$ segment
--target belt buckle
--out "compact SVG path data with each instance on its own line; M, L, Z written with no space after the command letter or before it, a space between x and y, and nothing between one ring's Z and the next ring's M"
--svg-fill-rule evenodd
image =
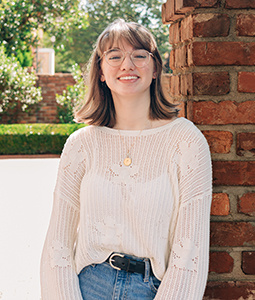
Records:
M115 256L124 257L124 255L122 254L117 253L113 253L110 257L109 259L109 263L111 267L117 270L121 270L122 269L113 265L112 261L112 259L114 263L113 257Z

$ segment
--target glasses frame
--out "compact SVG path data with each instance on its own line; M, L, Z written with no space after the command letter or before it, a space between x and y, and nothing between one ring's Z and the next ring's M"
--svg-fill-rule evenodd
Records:
M103 52L103 54L100 58L99 60L103 60L101 59L108 54L107 53L111 52L109 51L117 50L115 51L120 51L124 54L122 59L119 64L114 66L110 64L107 58L106 57L106 62L112 67L118 67L122 64L125 59L127 54L129 54L131 60L134 65L138 68L142 68L149 64L151 56L152 57L154 57L154 55L145 49L135 49L131 52L127 51L123 51L122 49L114 48L110 49L109 49ZM137 66L133 59L132 55L134 51L138 51L136 50L142 50L148 53L149 54L149 58L147 63L143 66Z

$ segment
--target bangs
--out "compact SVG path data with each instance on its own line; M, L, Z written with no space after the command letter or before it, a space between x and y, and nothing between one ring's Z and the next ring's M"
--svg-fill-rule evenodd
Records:
M107 27L105 31L101 35L99 39L98 48L98 54L100 58L103 54L105 50L106 51L110 49L114 46L120 46L122 43L124 41L131 45L136 49L144 49L152 53L156 50L156 43L152 35L142 26L136 23L127 23L123 22L114 23Z

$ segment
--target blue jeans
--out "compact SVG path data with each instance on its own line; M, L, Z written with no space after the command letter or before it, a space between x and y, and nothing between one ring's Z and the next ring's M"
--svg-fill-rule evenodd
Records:
M145 275L135 273L127 272L123 270L117 270L111 267L109 263L105 262L101 264L95 264L85 267L78 276L81 292L84 300L149 300L154 299L161 281L156 278L156 277L150 274L150 264L148 259L141 259L126 255L126 257L134 259L134 258L138 261L145 261Z

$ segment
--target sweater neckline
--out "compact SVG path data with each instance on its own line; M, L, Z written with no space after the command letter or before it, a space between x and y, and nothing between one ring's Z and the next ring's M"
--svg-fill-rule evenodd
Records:
M149 129L146 129L141 132L140 136L145 136L153 134L166 130L171 127L175 124L178 123L184 119L183 117L178 117L178 118L164 125L157 127ZM123 136L134 136L140 133L140 130L120 130L103 126L96 126L98 129L106 133L108 133L114 135L119 135L119 133Z

